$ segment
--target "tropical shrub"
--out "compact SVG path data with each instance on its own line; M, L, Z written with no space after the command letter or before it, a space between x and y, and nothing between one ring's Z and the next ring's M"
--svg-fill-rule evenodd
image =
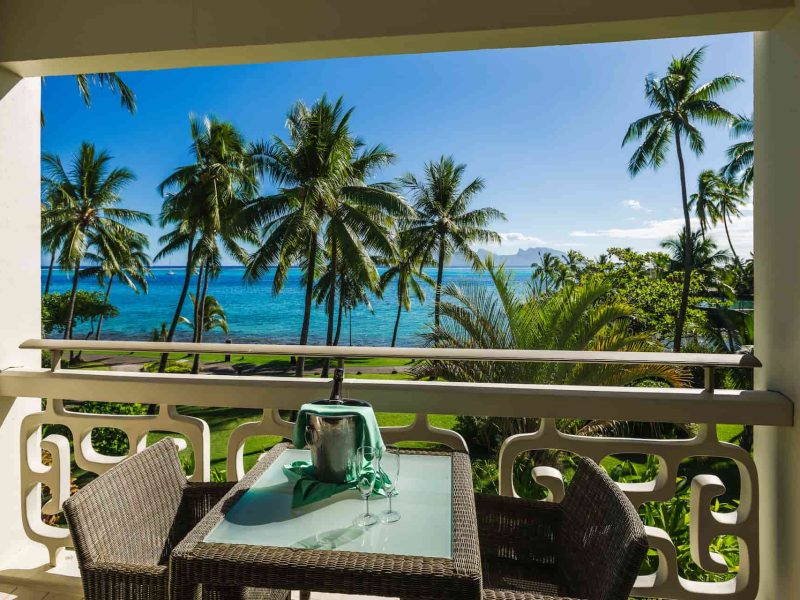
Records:
M442 321L425 336L428 344L435 347L463 348L646 351L659 349L649 335L631 331L633 309L615 294L612 278L589 276L544 295L531 287L520 291L513 283L511 272L489 260L487 268L495 289L469 282L462 284L450 283L443 289ZM649 380L661 381L673 386L682 386L687 378L684 371L664 365L627 365L461 361L425 361L414 366L410 371L418 378L440 378L451 381L626 386ZM538 418L459 417L457 427L474 448L485 455L493 454L505 438L517 433L536 431ZM615 423L603 423L603 432L614 429ZM576 432L591 422L585 421L576 427Z
M79 323L92 322L100 317L111 318L118 316L119 312L117 307L105 301L103 294L98 291L91 292L81 290L77 291L73 319L73 327ZM55 333L62 333L66 328L69 311L70 295L67 291L62 293L51 293L42 295L42 329L44 337L48 337Z

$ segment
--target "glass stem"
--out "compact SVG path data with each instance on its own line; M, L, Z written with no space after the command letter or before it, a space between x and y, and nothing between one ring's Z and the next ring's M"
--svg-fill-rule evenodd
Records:
M393 493L389 493L389 511L391 514L392 510L392 501Z
M365 513L368 518L370 515L369 510L369 495L365 496Z

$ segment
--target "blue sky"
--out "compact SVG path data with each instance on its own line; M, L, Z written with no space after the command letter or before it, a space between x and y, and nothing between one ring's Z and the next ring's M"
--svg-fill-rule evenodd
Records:
M419 172L424 162L448 153L468 165L468 177L483 176L488 185L475 204L496 206L507 214L509 221L495 225L505 241L495 252L512 253L521 247L548 246L560 249L574 248L594 257L609 246L630 246L641 250L657 248L659 240L679 230L680 193L674 159L656 173L646 172L631 180L625 168L633 147L619 147L628 123L649 111L642 94L645 74L663 71L671 56L708 44L703 79L731 71L746 81L723 99L733 112L752 112L752 34L726 36L589 45L414 55L124 73L125 81L136 91L139 110L133 117L121 109L117 97L96 89L90 111L84 107L72 78L48 77L42 94L47 123L42 132L42 149L68 158L84 139L110 151L116 164L130 167L139 179L125 191L126 204L157 215L160 205L156 185L176 167L189 161L188 113L212 114L233 122L251 139L264 139L275 133L284 136L285 113L298 98L310 103L325 93L356 107L351 128L369 143L383 142L398 154L398 160L379 177L387 180L410 170ZM701 169L720 167L730 140L726 129L706 130L706 155L687 159L690 187ZM740 254L752 249L752 212L748 209L732 231ZM159 230L149 229L155 254ZM178 256L167 263L182 263Z

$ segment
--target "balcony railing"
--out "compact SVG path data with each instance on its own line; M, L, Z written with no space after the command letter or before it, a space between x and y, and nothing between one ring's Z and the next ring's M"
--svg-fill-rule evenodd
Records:
M523 453L545 449L566 451L601 461L607 456L633 454L655 455L658 465L657 475L650 482L619 484L637 508L645 503L670 501L675 495L678 466L686 459L700 456L727 459L736 464L740 481L739 505L732 513L712 510L712 501L727 492L721 479L713 473L698 474L691 480L689 521L691 557L701 569L715 574L729 571L723 558L708 548L717 535L737 536L740 556L738 571L726 582L694 582L679 576L677 549L666 530L648 526L649 542L659 555L656 572L638 579L634 593L638 596L687 599L706 598L755 599L759 579L758 476L751 454L736 445L718 440L716 424L792 426L794 405L784 396L772 391L714 390L714 368L759 368L760 362L752 355L486 350L408 348L333 347L29 340L20 347L52 352L52 369L7 368L0 375L0 396L47 398L44 409L23 419L20 443L23 521L28 537L47 546L53 562L58 552L71 544L67 530L44 523L41 514L56 515L70 491L70 453L79 469L102 474L122 458L98 454L91 445L92 430L101 427L113 427L127 433L132 453L144 447L149 431L167 431L182 435L191 447L195 457L192 481L210 478L210 430L205 420L178 413L180 405L262 409L262 419L241 425L231 433L227 448L227 478L236 479L244 473L243 449L247 438L264 435L291 436L292 424L281 417L278 410L297 409L302 403L327 396L331 380L316 378L165 374L60 369L60 355L69 349L90 352L151 352L286 355L337 358L387 357L417 359L628 364L656 364L702 368L706 374L704 388L691 389L458 383L435 381L345 379L345 395L369 400L378 412L414 413L410 426L382 428L387 442L427 441L466 451L468 443L456 432L431 426L428 414L540 418L538 431L507 437L499 453L499 493L514 495L514 461ZM698 424L696 435L689 439L646 439L570 435L559 430L555 423L562 418L615 420ZM66 400L158 404L157 414L134 416L85 414L67 409ZM551 467L534 467L530 475L556 501L564 494L563 474ZM60 424L72 431L73 449L64 435L40 436L44 424ZM42 485L50 489L50 500L42 507ZM43 449L52 457L52 465L42 463Z

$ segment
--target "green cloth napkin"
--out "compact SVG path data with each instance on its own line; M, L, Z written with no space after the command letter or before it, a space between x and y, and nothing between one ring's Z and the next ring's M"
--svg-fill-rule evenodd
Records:
M385 447L373 409L369 406L323 405L308 403L301 406L293 431L293 443L296 449L306 447L305 432L307 424L307 415L311 413L323 416L357 415L361 417L358 421L356 436L356 448L363 446L371 446L379 452L383 451Z
M341 483L329 483L320 481L314 478L314 467L307 461L302 460L283 465L283 471L288 478L295 481L292 504L293 509L326 499L336 494L352 489L356 489L356 480L354 475L348 481ZM387 475L382 470L378 476L372 494L386 496L385 487L390 481ZM367 472L372 473L371 466L367 468Z
M306 447L305 434L309 414L329 416L355 415L360 417L357 421L355 453L360 446L370 446L374 448L381 454L385 447L373 409L369 406L327 405L307 403L300 408L293 432L293 443L296 449ZM299 507L326 499L338 493L356 488L355 473L351 474L347 481L342 483L333 483L321 482L315 478L313 465L307 461L296 461L283 466L283 471L290 480L295 480L293 496L293 507ZM384 484L389 478L381 472L375 484L374 494L385 495Z

